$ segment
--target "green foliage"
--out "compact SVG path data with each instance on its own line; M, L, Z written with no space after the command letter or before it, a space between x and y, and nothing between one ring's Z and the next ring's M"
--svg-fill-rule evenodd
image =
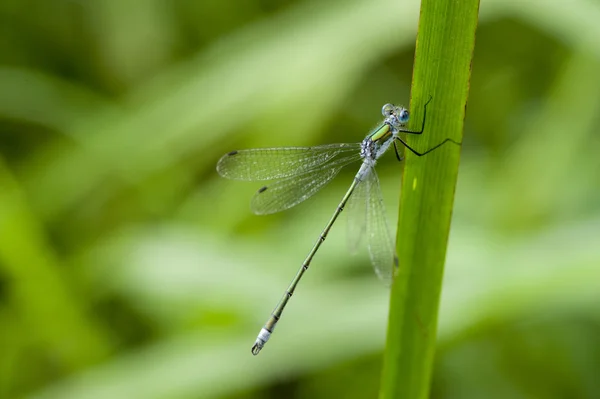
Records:
M397 249L400 266L392 288L388 334L380 398L428 398L430 379L436 343L438 308L459 163L459 145L462 140L479 6L479 0L457 2L434 0L422 0L413 76L412 103L413 114L417 104L422 104L429 97L426 131L416 139L411 138L408 143L415 148L431 149L448 139L445 145L419 158L407 151L402 187L397 235Z
M295 209L263 218L250 214L248 203L257 185L220 180L214 169L220 155L235 148L359 141L377 123L382 104L408 100L419 5L417 1L365 0L322 2L222 1L123 2L119 0L85 1L0 1L0 397L45 398L372 397L377 394L385 335L387 294L371 271L366 254L347 256L343 222L333 228L267 348L258 358L249 353L254 337L352 179L353 169L342 173L324 192ZM600 7L585 0L510 2L492 0L482 3L457 192L443 286L432 394L441 398L519 397L552 398L594 398L600 390L598 383L600 246L596 245L600 223L598 111L600 94L596 77L600 58ZM391 221L395 219L399 167L392 155L377 165ZM409 139L420 149L449 133L432 128L433 135ZM428 93L413 93L415 122ZM431 116L440 113L440 93L435 92ZM445 148L433 161L455 150Z

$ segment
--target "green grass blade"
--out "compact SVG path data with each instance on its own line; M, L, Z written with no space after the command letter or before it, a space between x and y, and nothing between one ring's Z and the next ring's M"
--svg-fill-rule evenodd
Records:
M38 362L43 358L42 352L50 354L59 369L74 371L86 365L100 361L111 351L108 337L95 321L86 314L85 307L72 291L63 274L66 269L49 243L43 227L30 208L26 197L17 180L0 157L0 276L8 283L8 288L3 293L0 313L18 312L19 317L8 318L10 325L2 328L21 327L27 332L21 337L16 337L16 341L35 342L37 351L30 355L31 361ZM14 310L8 310L7 304L12 305Z
M428 398L430 380L435 348L439 300L460 154L460 146L449 143L420 159L407 151L400 206L397 247L400 265L392 290L388 331L380 396L384 398ZM469 87L470 71L479 6L479 0L424 0L422 3L414 67L411 104L413 129L417 128L423 117L423 106L430 96L434 97L429 105L425 133L421 136L407 137L409 144L421 152L449 138L461 143Z

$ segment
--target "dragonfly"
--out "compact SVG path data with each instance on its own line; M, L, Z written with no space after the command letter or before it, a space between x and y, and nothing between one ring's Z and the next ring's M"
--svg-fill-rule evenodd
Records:
M378 277L389 285L393 277L394 269L398 267L398 261L388 225L378 177L375 168L377 161L393 145L398 162L404 160L398 150L398 142L416 155L423 156L449 142L460 144L449 138L424 152L420 152L409 146L399 133L420 135L424 131L428 105L431 101L431 96L424 107L423 119L420 130L407 130L405 126L409 120L409 111L404 107L386 103L382 108L383 121L359 143L346 143L330 144L308 147L286 147L250 149L231 151L219 159L216 170L223 177L237 180L270 182L259 189L251 200L251 210L258 215L271 214L291 208L313 196L336 176L342 168L354 162L363 161L351 184L267 321L261 329L251 350L253 355L257 355L269 339L299 283L341 212L348 207L349 244L353 249L366 234L370 260Z

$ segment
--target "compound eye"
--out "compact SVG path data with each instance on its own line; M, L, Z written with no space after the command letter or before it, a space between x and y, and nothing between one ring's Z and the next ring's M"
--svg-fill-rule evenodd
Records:
M398 115L398 119L400 123L404 123L408 122L409 118L409 114L408 110L402 108Z
M388 117L392 115L394 113L395 109L395 107L391 104L387 103L389 104L385 104L382 108L382 114L384 117Z

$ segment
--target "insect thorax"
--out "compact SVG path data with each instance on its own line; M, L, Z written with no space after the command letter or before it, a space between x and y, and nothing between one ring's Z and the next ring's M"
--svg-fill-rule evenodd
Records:
M373 141L370 137L365 138L361 143L360 155L363 160L364 161L374 166L379 157L383 155L387 151L394 138L393 134L382 140Z
M361 146L360 155L363 160L375 162L377 158L377 153L380 146L379 142L373 141L369 136L362 141Z

